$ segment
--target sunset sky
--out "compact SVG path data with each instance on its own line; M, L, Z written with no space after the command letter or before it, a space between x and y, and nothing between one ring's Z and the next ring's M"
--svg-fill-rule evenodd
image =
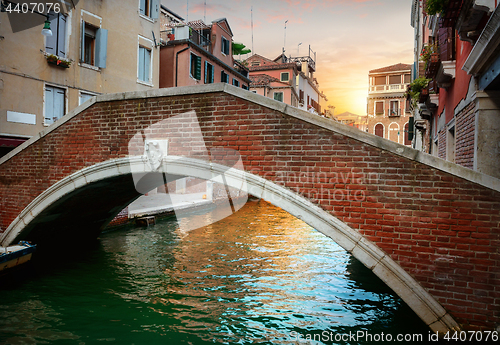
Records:
M251 18L251 8L253 8L253 52L273 59L280 55L285 39L285 21L289 20L286 26L286 55L299 56L307 55L309 45L317 53L316 74L321 89L327 96L329 105L334 105L336 114L347 111L361 115L366 115L366 101L368 85L368 70L399 63L413 63L413 29L410 25L411 0L328 0L324 1L312 0L206 0L206 22L223 17L227 18L234 35L233 40L245 44L248 48L252 49ZM191 20L204 19L205 8L203 0L161 0L165 6L185 19Z

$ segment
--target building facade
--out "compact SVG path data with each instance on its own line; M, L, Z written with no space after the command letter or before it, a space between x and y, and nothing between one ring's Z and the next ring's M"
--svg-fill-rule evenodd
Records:
M162 33L161 39L162 43L160 54L160 87L174 87L225 82L248 90L250 81L247 69L233 58L232 49L232 40L233 34L226 18L213 21L209 26L200 20L183 23L172 22Z
M415 46L414 79L423 78L429 82L419 98L415 113L416 138L424 138L414 143L415 147L423 151L463 166L495 177L500 178L500 53L497 46L500 41L500 11L497 0L449 0L441 13L430 13L424 0L414 0L412 4L412 25L415 31Z
M367 116L365 116L354 114L349 112L345 112L340 114L331 116L339 122L366 132L367 130Z
M4 154L53 123L83 102L97 94L151 89L159 87L159 53L155 41L160 36L159 9L159 0L111 0L107 1L89 0L81 0L75 5L62 5L59 10L47 12L52 35L44 36L41 32L44 19L44 15L18 14L17 21L41 21L39 25L32 26L22 30L17 30L9 24L15 24L10 12L0 12L0 100L0 155Z
M323 92L320 91L318 81L314 76L316 65L313 53L308 56L300 57L287 57L283 54L272 60L257 54L251 56L243 62L249 67L251 81L250 90L254 92L273 99L284 102L292 106L319 114L325 114L325 107L327 99Z
M369 86L367 102L367 132L371 133L398 143L410 146L411 142L409 139L411 110L410 105L405 96L406 91L411 79L411 64L399 64L393 65L369 71Z

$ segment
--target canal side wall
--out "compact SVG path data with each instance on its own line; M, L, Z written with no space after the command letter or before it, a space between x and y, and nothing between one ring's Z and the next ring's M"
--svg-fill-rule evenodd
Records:
M107 161L128 156L128 145L133 136L155 123L194 110L207 148L223 148L238 151L246 171L281 186L307 199L344 223L376 245L398 264L443 306L464 329L496 329L500 324L500 184L498 180L412 149L228 85L216 85L97 96L0 160L0 231L5 231L34 199L60 180L85 168ZM187 139L180 135L176 140L170 137L168 154L183 156ZM86 205L85 210L90 215L98 205Z

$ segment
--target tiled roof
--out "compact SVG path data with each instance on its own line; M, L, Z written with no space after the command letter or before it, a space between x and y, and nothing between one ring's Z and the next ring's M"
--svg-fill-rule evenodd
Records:
M194 20L196 21L191 21L187 23L187 25L194 29L202 29L211 28L201 20Z
M369 73L380 73L387 72L402 71L406 70L411 71L412 65L408 64L405 64L400 63L393 65L377 69L371 70L370 69Z
M283 83L278 79L265 74L257 74L255 75L250 75L249 77L251 81L250 86L266 86L270 85L271 82L276 82ZM282 84L289 85L285 83L284 83Z
M269 64L258 66L249 66L249 70L252 71L274 70L297 68L297 65L294 63L272 63L274 64Z

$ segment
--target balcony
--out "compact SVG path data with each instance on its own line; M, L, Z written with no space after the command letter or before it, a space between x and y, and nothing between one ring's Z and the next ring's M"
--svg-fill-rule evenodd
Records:
M287 63L300 63L307 62L312 71L316 71L315 62L310 56L304 56L302 57L291 57L287 58Z
M176 26L160 32L160 39L163 44L168 44L170 42L185 40L188 40L197 45L208 52L212 53L212 46L210 38L210 31L209 27L199 29L195 29L187 25L182 26Z
M426 78L433 78L436 74L439 68L440 62L440 57L438 53L434 53L432 54L431 54L426 66L425 75Z
M397 109L398 108L394 109L387 109L387 117L397 117L401 116L402 112L402 109Z
M370 86L369 89L369 93L396 93L401 92L401 93L405 92L409 84L405 83L406 84L394 84L382 85Z
M482 21L485 16L489 16L495 9L496 5L494 0L474 0L469 2L465 2L457 22L456 28L459 36L462 41L468 41L474 45L480 34L483 28L481 24Z

